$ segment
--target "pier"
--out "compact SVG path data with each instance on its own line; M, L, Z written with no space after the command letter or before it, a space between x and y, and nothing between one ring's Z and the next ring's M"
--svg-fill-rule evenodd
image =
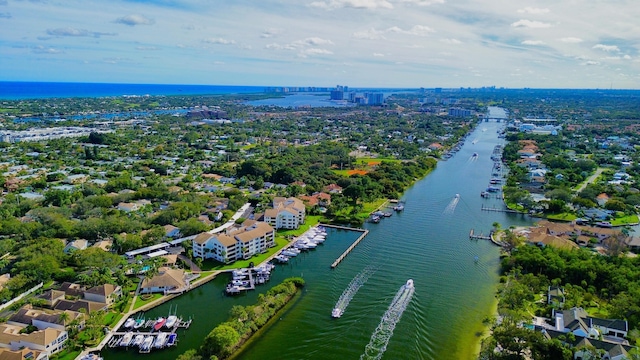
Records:
M471 229L469 234L469 238L473 240L492 240L491 237L492 236L486 236L481 233L482 234L475 234L474 229Z
M369 230L333 225L323 225L323 226L336 228L345 230L356 231L361 231L363 232L360 237L357 238L335 261L331 264L331 268L337 267L342 260L364 239L369 232Z
M483 205L481 207L482 212L483 211L503 212L506 213L523 214L527 214L526 213L515 210L502 208L491 207L487 207Z

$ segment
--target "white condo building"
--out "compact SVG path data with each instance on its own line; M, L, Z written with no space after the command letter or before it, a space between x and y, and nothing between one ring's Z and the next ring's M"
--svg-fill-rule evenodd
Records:
M264 221L277 229L297 229L300 225L304 223L305 217L305 205L301 200L293 197L289 198L279 197L275 197L273 201L273 209L266 209L264 216Z

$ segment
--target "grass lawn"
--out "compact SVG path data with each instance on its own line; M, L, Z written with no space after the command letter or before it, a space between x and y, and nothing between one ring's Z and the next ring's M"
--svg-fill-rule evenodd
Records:
M160 294L152 294L150 295L146 294L142 296L144 296L146 300L143 300L141 296L136 297L136 301L134 306L134 310L144 305L161 298L164 295ZM148 296L149 298L146 297Z
M105 326L111 327L114 323L115 324L122 318L123 314L120 313L110 312L103 317L102 322Z
M550 220L567 221L572 221L578 218L575 214L564 212L566 213L553 214L549 214L545 215L546 218Z
M335 173L335 174L340 175L345 177L349 177L350 176L349 173L350 170L335 170L335 169L331 171Z
M364 203L362 212L359 214L365 214L367 218L371 212L373 212L385 203L388 200L383 198L384 199L379 199L373 202L369 203Z
M70 351L69 349L65 349L60 352L56 354L51 357L52 360L74 360L81 352L80 350L76 350Z
M616 213L616 217L610 223L614 226L618 226L630 224L635 224L639 222L639 220L638 215L634 214L628 215L623 214L625 213Z
M383 161L394 162L398 162L402 161L394 158L379 158L364 157L356 159L355 164L358 165L376 165L382 162Z

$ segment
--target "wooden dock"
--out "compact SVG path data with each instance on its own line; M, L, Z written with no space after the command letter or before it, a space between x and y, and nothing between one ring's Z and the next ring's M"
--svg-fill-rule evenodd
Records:
M527 214L526 213L515 210L501 208L489 207L482 205L481 210L484 211L502 212L506 213L525 214Z
M362 229L356 228L351 228L333 225L322 225L346 230L357 231L361 231L363 232L360 237L359 237L331 264L331 268L337 267L342 260L364 239L369 232L369 230Z
M491 237L492 236L486 236L481 233L482 234L475 234L474 229L471 229L469 234L469 238L473 240L480 240L478 239L485 240L492 240Z

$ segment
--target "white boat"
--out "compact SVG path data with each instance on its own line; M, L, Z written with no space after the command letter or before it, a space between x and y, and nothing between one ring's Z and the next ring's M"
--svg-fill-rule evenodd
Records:
M144 326L146 322L147 321L143 318L138 318L140 319L135 320L135 324L133 326L134 329L138 329Z
M90 353L81 357L80 360L103 360L103 358L96 354Z
M287 261L290 259L286 256L282 255L278 255L273 259L275 259L280 262L283 263L289 262Z
M167 317L167 322L166 320L165 326L170 329L175 325L178 319L176 315L171 315Z
M164 332L160 332L157 336L154 342L153 346L156 348L162 348L165 344L167 339L168 333Z
M340 318L343 313L343 311L342 310L338 308L333 308L331 316L334 318Z
M150 350L154 340L154 337L149 335L150 336L145 337L140 347L141 350L146 351Z
M404 286L406 288L414 288L414 284L412 279L409 279Z
M133 346L140 346L144 340L144 335L139 334L135 336L131 344Z
M131 342L133 338L133 332L127 332L122 338L119 343L120 346L128 346Z
M135 324L135 319L133 318L129 318L125 321L124 326L126 328L130 328L134 326Z
M294 257L298 255L298 253L287 249L282 251L281 254L290 257Z

